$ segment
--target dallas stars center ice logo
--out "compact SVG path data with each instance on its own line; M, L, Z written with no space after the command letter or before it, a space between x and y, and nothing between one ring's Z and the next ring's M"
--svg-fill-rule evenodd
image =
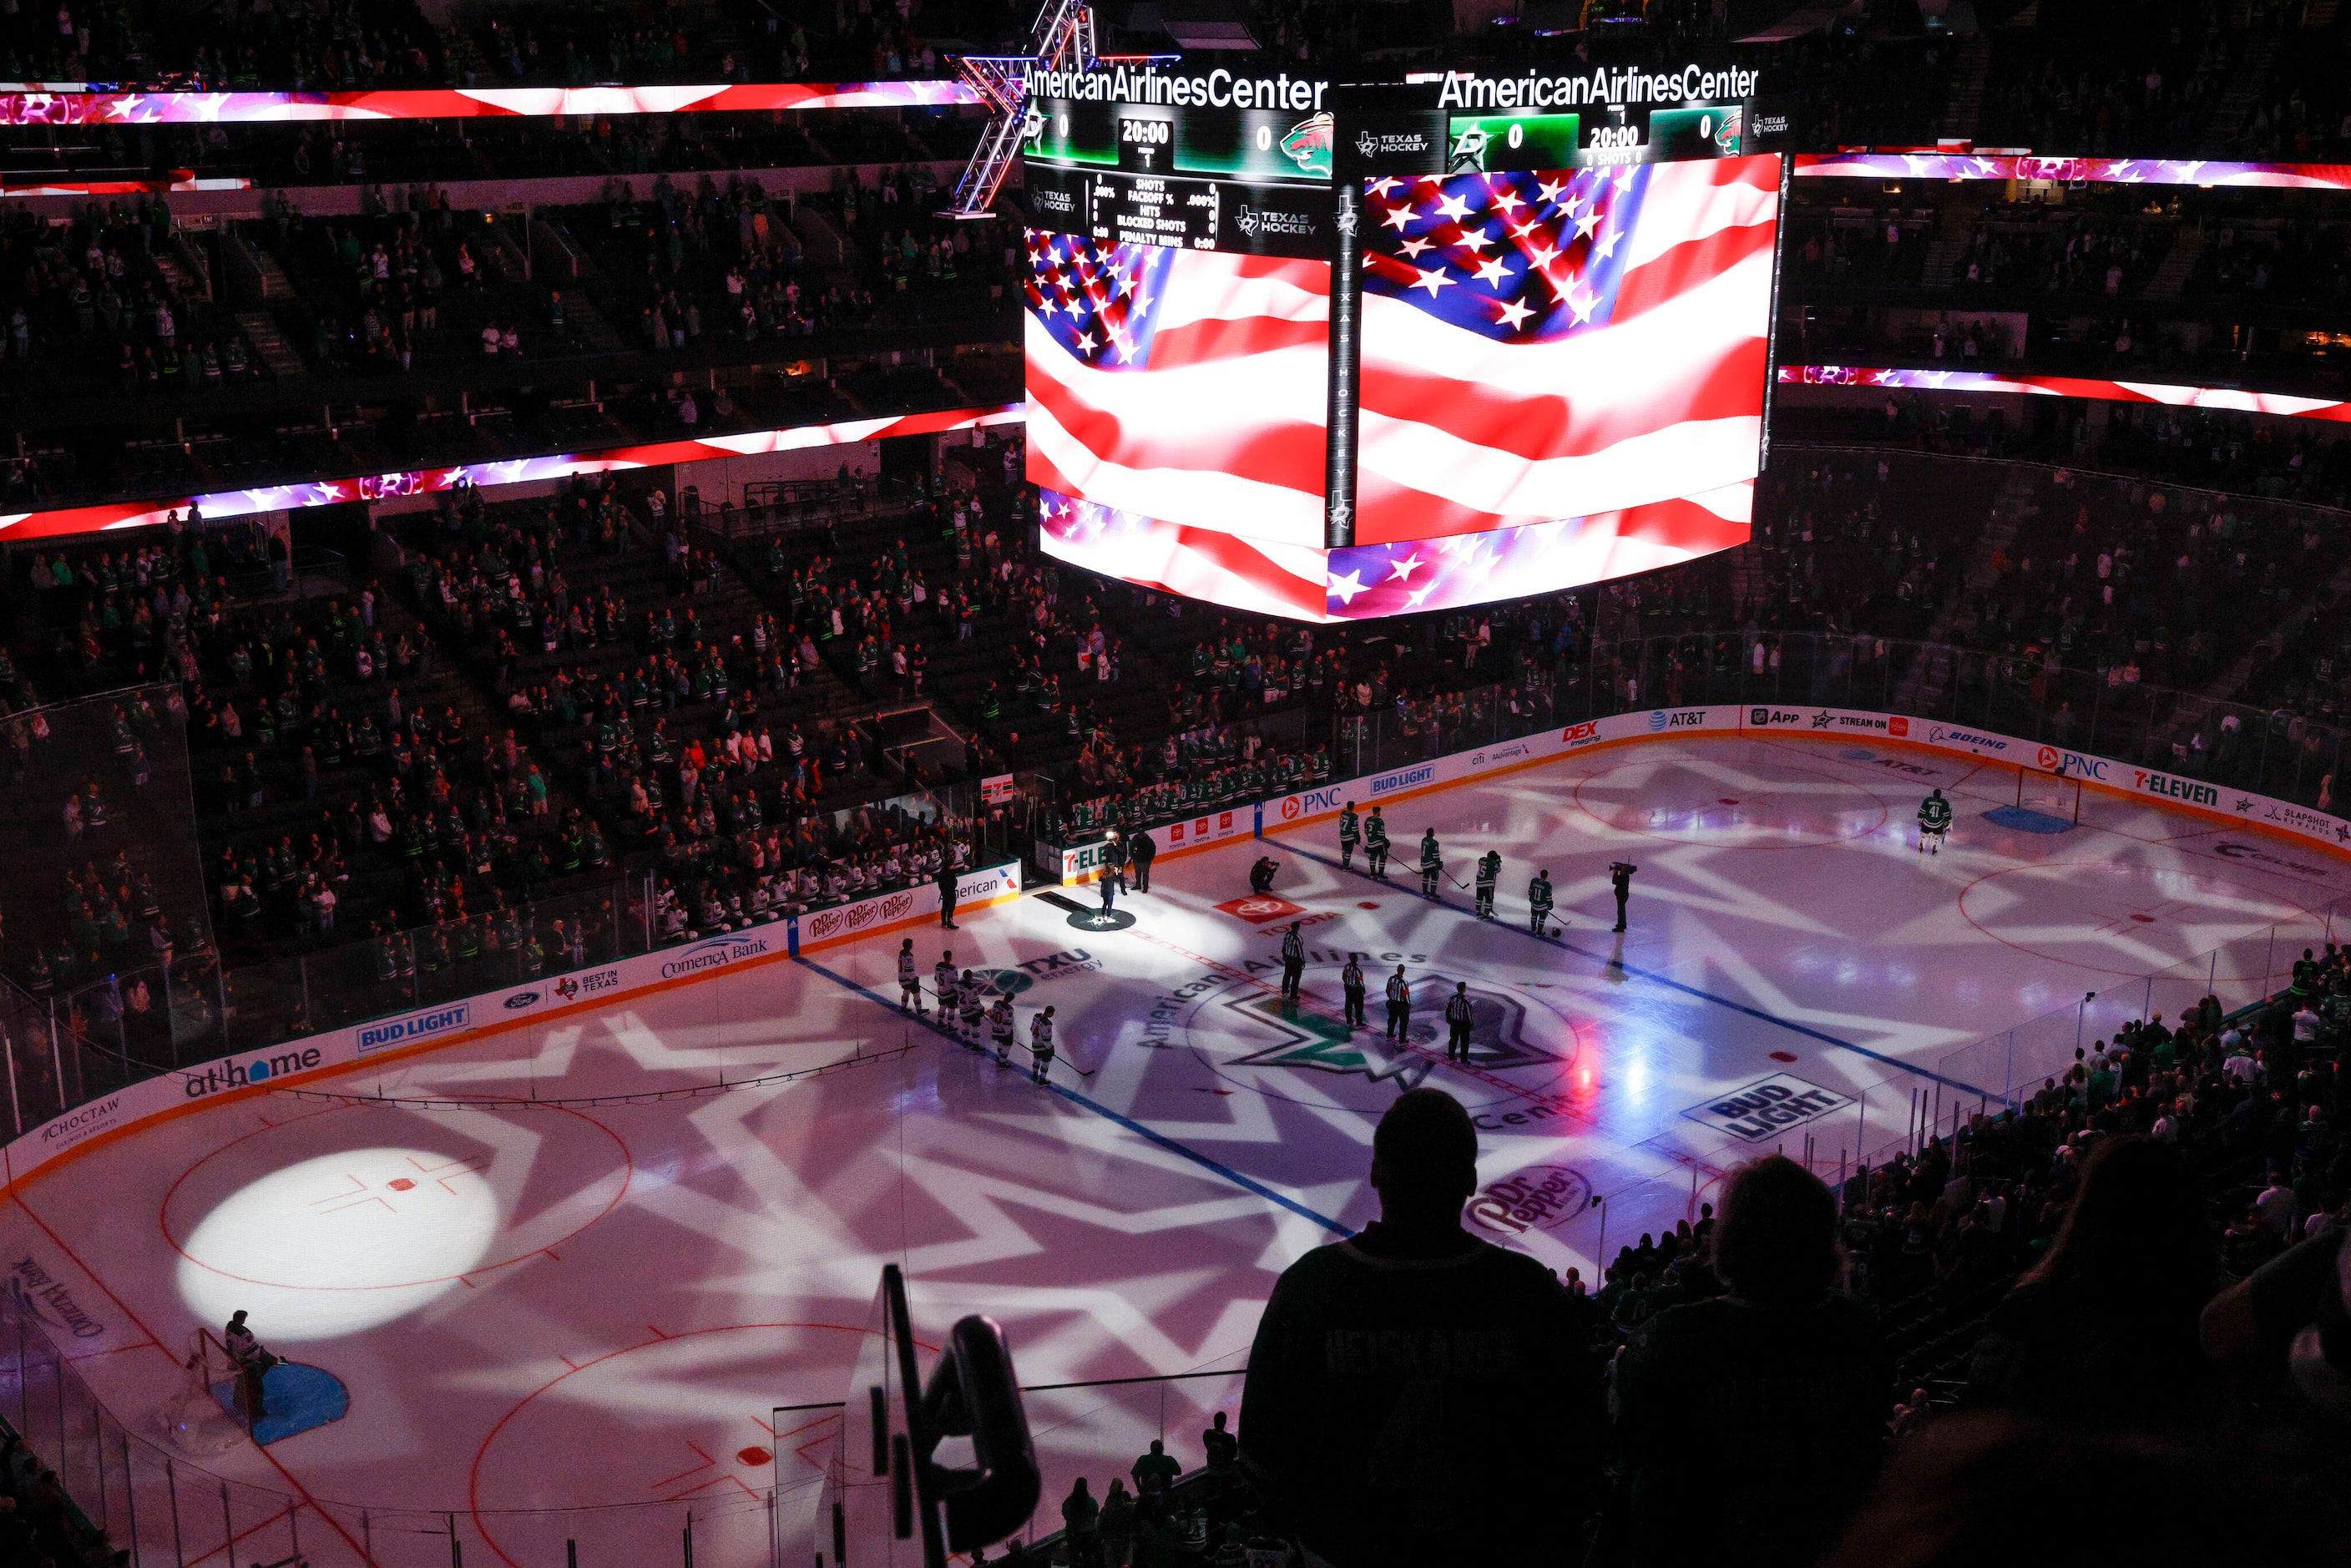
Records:
M1418 988L1408 1045L1384 1038L1384 999L1379 988L1384 977L1366 974L1373 986L1365 1009L1372 1027L1351 1033L1336 1019L1307 1008L1287 1010L1277 998L1259 994L1227 998L1223 1005L1259 1029L1270 1029L1281 1036L1280 1041L1231 1060L1231 1066L1299 1069L1395 1082L1399 1090L1419 1086L1442 1061L1447 1031L1440 1003L1431 1003L1434 988ZM1573 1056L1573 1035L1562 1021L1544 1013L1538 1023L1519 998L1473 985L1470 1065L1489 1072L1562 1064ZM1559 1049L1548 1049L1531 1038L1539 1033L1560 1035Z

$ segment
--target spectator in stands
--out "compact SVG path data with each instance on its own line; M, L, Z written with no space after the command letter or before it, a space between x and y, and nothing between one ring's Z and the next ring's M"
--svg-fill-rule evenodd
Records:
M1835 1200L1823 1183L1795 1162L1775 1155L1739 1167L1727 1182L1713 1238L1714 1265L1729 1293L1658 1311L1636 1334L1614 1371L1618 1435L1627 1467L1631 1556L1639 1564L1745 1563L1795 1565L1810 1563L1868 1490L1887 1416L1889 1371L1872 1312L1843 1290Z
M1969 1398L1974 1404L2070 1416L2125 1419L2159 1410L2176 1412L2197 1396L2203 1380L2196 1334L2197 1317L2216 1285L2216 1256L2202 1195L2184 1156L2171 1145L2125 1134L2097 1138L2052 1246L1995 1311L1970 1367Z
M1821 1560L1822 1568L1967 1568L1984 1563L2116 1563L2186 1568L2213 1561L2293 1563L2338 1560L2346 1549L2337 1489L2296 1485L2310 1458L2339 1466L2341 1455L2300 1456L2276 1444L2253 1445L2249 1433L2224 1435L2210 1428L2189 1439L1978 1414L1943 1416L1898 1446L1883 1483L1839 1544Z
M1460 1226L1461 1207L1476 1188L1477 1135L1459 1103L1438 1089L1407 1090L1384 1112L1374 1135L1371 1177L1382 1216L1354 1239L1318 1249L1290 1267L1276 1284L1252 1347L1240 1420L1241 1462L1311 1550L1343 1568L1437 1562L1531 1562L1561 1552L1560 1521L1574 1518L1597 1432L1593 1369L1575 1336L1566 1294L1542 1265L1473 1237Z
M1137 1497L1145 1500L1165 1498L1183 1471L1180 1463L1165 1453L1163 1440L1152 1439L1146 1451L1134 1461L1129 1471L1135 1483Z
M1102 1511L1100 1503L1089 1491L1086 1479L1081 1476L1074 1479L1072 1490L1060 1508L1072 1567L1095 1563L1099 1545L1099 1531Z

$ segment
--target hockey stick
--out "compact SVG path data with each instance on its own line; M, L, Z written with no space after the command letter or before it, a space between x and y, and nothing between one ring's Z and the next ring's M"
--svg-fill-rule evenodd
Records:
M1091 1079L1099 1070L1099 1063L1096 1069L1089 1070L1078 1066L1072 1059L1059 1055L1058 1049L1053 1060L1068 1066L1081 1077ZM1015 1040L1016 1047L1029 1053L1033 1059L1038 1054L1033 1046Z

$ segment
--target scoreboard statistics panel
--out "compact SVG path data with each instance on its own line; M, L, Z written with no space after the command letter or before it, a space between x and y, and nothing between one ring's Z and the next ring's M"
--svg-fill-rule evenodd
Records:
M1122 575L1230 602L1212 561L1271 549L1318 551L1322 542L1327 343L1333 210L1332 113L1321 105L1328 85L1277 74L1238 78L1222 68L1200 74L1125 69L1040 75L1023 128L1025 198L1037 227L1028 236L1025 340L1029 402L1028 466L1048 528L1113 528L1140 543L1122 553ZM1319 580L1310 599L1269 602L1275 613L1320 612Z
M1326 259L1330 247L1332 115L1327 111L1145 102L1033 98L1025 124L1026 186L1039 221L1094 241Z

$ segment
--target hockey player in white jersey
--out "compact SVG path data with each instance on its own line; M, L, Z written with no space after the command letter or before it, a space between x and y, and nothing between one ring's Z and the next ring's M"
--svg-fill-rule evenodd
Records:
M924 1011L918 969L918 962L914 950L914 940L910 937L903 940L896 962L897 977L901 998L899 1007L902 1013L911 1012L918 1016Z
M984 987L974 971L968 969L962 972L959 988L959 1019L963 1041L973 1050L980 1049L980 1032L985 1015Z
M952 1030L955 1020L956 994L958 987L958 975L951 950L944 952L933 968L933 990L940 1022Z
M1054 1007L1049 1006L1032 1018L1030 1049L1032 1059L1032 1081L1040 1084L1045 1082L1055 1054L1054 1030Z
M988 1010L987 1019L993 1041L995 1057L999 1065L1008 1065L1009 1054L1015 1037L1015 1017L1012 1002L1008 996L999 994Z

